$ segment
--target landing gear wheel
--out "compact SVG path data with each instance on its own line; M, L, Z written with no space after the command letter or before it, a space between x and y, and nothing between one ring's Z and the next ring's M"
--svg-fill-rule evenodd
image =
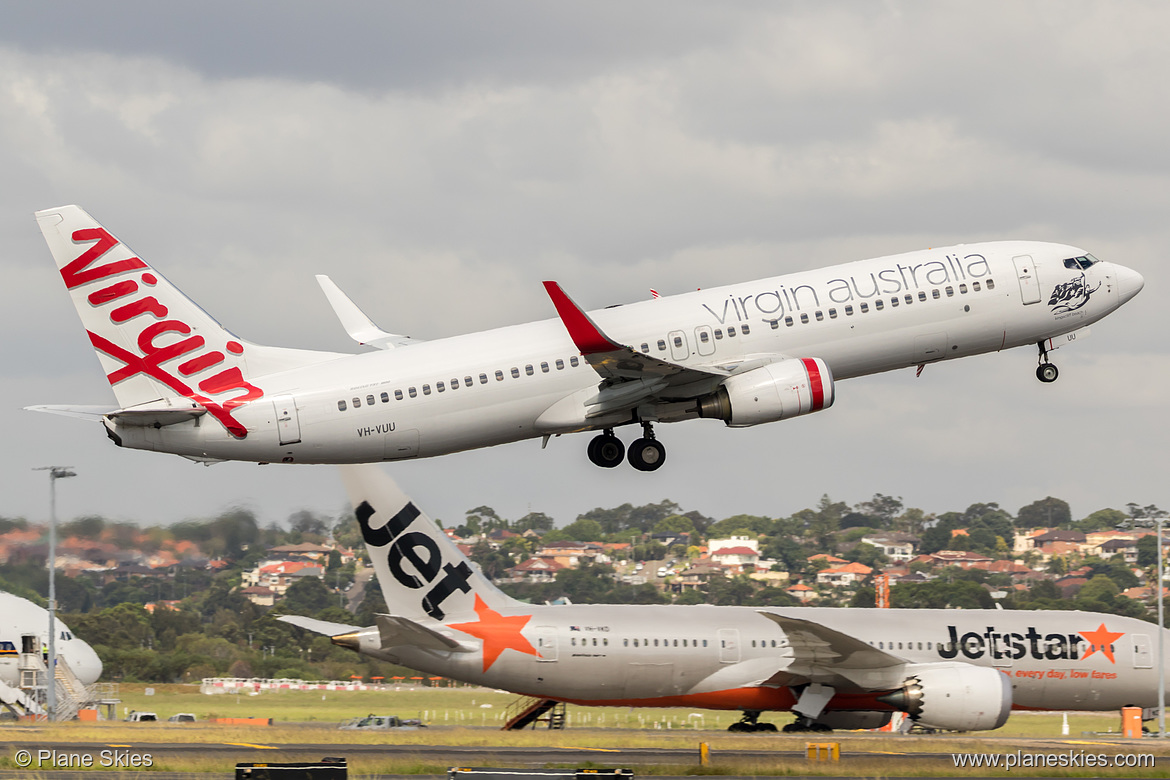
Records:
M664 446L656 440L647 438L639 438L630 445L627 457L630 464L637 470L647 472L656 470L664 464L666 457L666 451Z
M1059 372L1056 366L1051 363L1042 363L1037 367L1036 375L1039 380L1044 383L1052 383L1058 378Z
M605 468L613 468L621 463L625 454L625 448L621 441L609 431L592 439L589 443L587 453L591 462L598 466Z

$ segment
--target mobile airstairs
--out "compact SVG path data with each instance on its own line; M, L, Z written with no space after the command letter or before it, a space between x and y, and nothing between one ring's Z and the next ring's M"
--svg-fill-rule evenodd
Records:
M15 718L44 718L47 714L47 684L48 672L45 654L35 651L35 644L22 648L33 652L20 652L18 663L19 683L17 687L0 680L0 706ZM106 719L115 719L117 703L117 684L97 683L87 686L78 679L63 656L58 655L54 670L54 683L56 696L56 721L62 721L75 719L82 709L105 710Z

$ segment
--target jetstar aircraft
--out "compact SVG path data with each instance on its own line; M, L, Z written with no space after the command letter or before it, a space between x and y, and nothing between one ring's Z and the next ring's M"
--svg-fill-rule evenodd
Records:
M343 476L390 614L377 616L375 627L359 627L294 616L279 619L331 637L335 644L424 672L537 697L541 701L597 706L686 707L744 711L734 730L773 730L756 719L764 711L794 711L799 717L791 730L883 726L894 712L905 712L911 721L941 729L975 730L999 728L1013 709L1114 710L1125 705L1154 707L1157 699L1156 626L1132 618L1072 611L842 609L640 605L534 605L517 602L493 586L377 466L342 466Z
M559 318L422 343L378 329L327 277L317 277L346 330L359 343L382 349L355 355L268 347L244 341L225 329L81 209L69 205L35 214L115 395L118 407L37 406L32 409L98 419L118 446L172 453L203 462L226 460L301 463L358 463L433 456L531 438L600 430L587 447L590 461L614 468L627 453L614 428L639 424L643 435L629 445L628 461L639 470L659 469L667 455L652 425L698 418L720 419L731 427L746 427L819 411L833 405L838 380L1027 345L1039 347L1038 379L1049 383L1058 377L1048 351L1086 334L1086 326L1108 315L1138 293L1145 282L1137 272L1062 244L1014 241L963 245L885 257L657 299L586 313L554 282L544 283Z

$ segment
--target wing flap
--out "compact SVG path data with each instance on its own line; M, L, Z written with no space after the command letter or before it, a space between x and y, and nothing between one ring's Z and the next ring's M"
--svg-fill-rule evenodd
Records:
M864 689L879 690L897 685L903 678L907 660L878 649L855 637L809 620L789 617L775 613L761 610L760 614L780 626L787 636L789 645L785 653L791 661L784 671L784 675L796 675L814 681L829 681L837 677L843 678Z

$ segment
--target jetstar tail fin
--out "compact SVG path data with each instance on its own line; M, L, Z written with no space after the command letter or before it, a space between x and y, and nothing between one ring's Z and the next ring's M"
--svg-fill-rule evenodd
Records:
M35 215L90 340L96 350L119 404L124 408L180 396L202 405L237 437L247 434L231 417L231 409L265 395L257 377L338 357L332 353L285 349L251 344L233 335L77 205L39 211Z
M417 620L444 620L449 616L474 614L475 596L496 610L518 603L494 586L431 519L421 512L389 476L376 465L340 466L341 472L389 611L394 616Z

